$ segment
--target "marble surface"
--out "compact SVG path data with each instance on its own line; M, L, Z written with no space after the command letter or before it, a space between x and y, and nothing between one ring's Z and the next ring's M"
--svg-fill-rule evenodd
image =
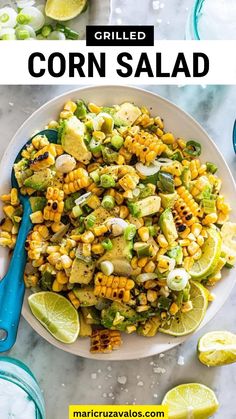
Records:
M21 359L32 369L39 381L45 396L48 419L67 419L67 405L72 404L112 404L135 403L146 404L159 403L168 389L180 383L189 382L202 382L215 390L220 402L221 407L219 413L214 416L218 419L224 418L235 419L234 398L236 382L236 365L227 366L220 368L209 369L198 362L196 355L196 347L199 334L193 336L184 344L160 356L135 361L112 362L86 360L60 351L41 339L22 318L20 325L17 341L15 346L8 355ZM173 101L192 114L206 129L215 140L225 157L236 178L236 164L231 142L235 111L232 105L236 99L236 87L209 87L205 89L198 87L142 86L164 96ZM0 86L0 156L10 140L15 131L20 125L32 112L49 99L71 88L63 86L59 87ZM234 292L223 308L211 322L201 331L200 335L211 330L227 329L235 332L236 310L236 292ZM184 356L184 365L178 365L179 356ZM124 377L125 384L119 384L119 377Z

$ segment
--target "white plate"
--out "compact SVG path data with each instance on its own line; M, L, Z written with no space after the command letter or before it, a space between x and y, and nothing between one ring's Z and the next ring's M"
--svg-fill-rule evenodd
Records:
M120 86L98 86L79 89L62 95L48 102L33 114L20 128L9 145L3 157L0 167L1 184L0 189L0 195L9 189L11 168L15 157L26 141L36 129L40 130L52 119L56 119L65 102L69 99L75 100L81 98L87 102L93 102L99 105L109 105L121 103L128 100L137 104L149 107L154 115L159 115L164 118L166 129L171 131L177 136L181 136L187 139L191 138L199 140L202 145L203 151L201 157L203 161L212 161L217 164L220 176L223 180L223 192L232 207L232 219L236 220L236 206L235 202L236 188L230 171L222 156L211 139L198 123L174 104L154 94L137 88ZM163 352L185 341L188 337L175 338L161 333L152 338L146 338L135 335L123 335L123 344L120 349L109 354L103 355L91 355L89 351L89 339L80 339L72 345L65 345L54 339L32 315L27 303L27 291L22 314L35 331L52 344L65 351L88 358L107 360L120 360L140 358ZM201 327L208 323L219 310L225 302L232 290L235 282L235 275L234 270L225 270L221 281L214 287L215 301L210 304ZM8 252L0 247L0 278L4 273L8 260Z

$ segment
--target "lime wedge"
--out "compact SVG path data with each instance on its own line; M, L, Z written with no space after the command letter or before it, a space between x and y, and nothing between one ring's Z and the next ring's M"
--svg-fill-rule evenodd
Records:
M216 268L219 261L220 256L221 252L222 240L219 231L211 227L208 231L208 237L203 246L202 251L202 255L200 259L195 262L189 271L188 271L192 278L195 279L200 280L204 279L212 273Z
M165 396L162 402L162 405L167 405L169 409L169 419L206 419L213 415L218 409L219 405L218 401L214 392L209 388L204 385L196 383L191 383L189 384L183 384L176 387L170 390Z
M61 342L66 343L73 343L77 339L79 332L79 319L77 310L73 306L66 298L58 294L51 292L38 292L40 293L33 294L29 296L28 300L30 308L33 314L37 319L55 338Z
M45 12L47 16L53 19L60 21L66 21L74 18L80 14L84 11L87 5L87 0L66 0L68 1L62 0L47 0L47 2L45 8Z
M199 325L204 317L208 304L208 292L199 282L190 281L191 286L190 293L190 299L192 303L193 309L185 313L181 312L177 313L170 322L163 325L158 330L163 333L175 336L183 336L193 332Z
M236 335L227 331L215 331L207 333L202 337L201 337L198 343L198 355L200 362L208 366L220 366L236 362Z

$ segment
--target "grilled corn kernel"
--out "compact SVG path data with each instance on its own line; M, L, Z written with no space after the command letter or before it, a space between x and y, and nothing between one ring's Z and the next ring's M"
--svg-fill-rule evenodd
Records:
M51 253L47 258L48 262L52 265L55 266L60 259L61 258L61 254L58 252L54 252L56 253Z
M154 288L158 285L157 282L158 281L152 280L147 280L149 281L145 281L144 286L145 289L150 289Z
M67 283L69 279L64 272L61 271L57 273L56 278L56 279L58 283L63 285Z
M124 143L125 148L127 148L129 152L136 155L142 163L149 163L166 151L167 145L162 142L157 136L142 130L133 137L127 136Z
M102 108L93 103L89 103L88 106L89 111L96 114L100 113L102 110Z
M146 242L147 240L148 242L149 236L150 238L149 231L148 227L142 226L144 227L142 227L138 229L138 233L142 241Z
M61 292L63 288L63 284L59 283L56 279L53 281L52 287L52 291L57 292Z
M120 277L111 275L109 276L105 275L101 272L98 272L95 277L95 283L94 294L97 296L108 298L108 299L122 301L126 303L130 300L131 296L130 291L135 285L134 281L129 279L125 277Z
M41 149L36 153L35 154L33 160L31 161L30 168L33 170L40 170L48 168L53 165L54 165L55 161L56 152L54 144L49 144Z
M70 257L66 255L62 255L60 259L61 261L62 267L65 269L67 269L71 267L72 263L72 261Z
M191 233L194 234L195 237L198 237L200 234L202 230L202 225L199 223L194 223L191 227Z
M79 168L67 174L64 180L65 184L63 185L63 189L64 191L67 195L78 191L89 186L90 182L88 175L88 173L85 169L81 168Z
M169 132L165 134L164 134L161 139L162 139L162 141L166 144L171 145L169 144L174 144L175 140L175 138L173 134Z
M146 273L153 273L156 267L155 263L152 261L150 261L145 265L144 270Z
M127 174L121 178L118 183L125 191L130 190L131 190L135 189L139 180L139 177L136 175L131 175Z
M120 205L120 210L119 214L120 218L125 219L128 217L129 213L129 211L127 207L123 205L121 207Z
M74 291L72 291L67 294L67 295L69 299L75 308L78 309L80 305L80 301L79 300L75 295L73 292Z
M84 232L81 236L81 241L84 243L91 243L93 242L95 238L94 234L91 231L88 231Z
M161 246L159 247L166 248L168 247L168 243L164 235L160 234L159 234L157 238L158 244Z
M150 289L148 289L147 294L147 301L151 303L155 302L157 299L157 295L158 297L157 291Z
M204 243L204 237L201 235L200 234L197 238L197 242L200 247L202 247Z
M93 232L97 237L100 236L104 235L108 230L108 227L105 225L99 225L101 226L97 226L93 228Z
M136 256L134 256L131 261L131 266L134 270L135 269L138 267L138 257Z
M66 102L64 106L64 110L69 111L73 113L76 111L77 107L76 103L72 101L67 101L69 102Z
M203 220L202 222L204 225L208 225L212 223L215 223L216 222L218 217L216 213L209 213L211 214L207 214Z
M100 255L104 253L105 251L105 250L102 245L103 244L98 243L97 244L93 244L91 248L92 253L97 254L95 255Z
M93 330L91 337L90 352L93 353L109 353L113 350L118 349L121 345L121 337L119 332L115 330L109 330L105 329L103 330Z
M19 198L18 196L18 192L16 188L12 188L11 191L11 195L10 193L11 199L11 204L12 206L16 206L20 204Z
M188 256L184 258L183 265L185 270L188 271L191 269L194 263L194 259L191 257Z
M138 267L143 268L144 268L148 261L148 258L147 257L143 257L139 259L138 262Z

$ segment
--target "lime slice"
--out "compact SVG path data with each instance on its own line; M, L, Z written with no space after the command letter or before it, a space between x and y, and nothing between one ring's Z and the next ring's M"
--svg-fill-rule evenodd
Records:
M79 319L77 310L73 306L66 298L58 294L51 292L38 292L40 293L33 294L29 296L28 300L30 308L33 314L42 325L58 340L64 343L73 343L77 339L79 332Z
M231 333L227 331L214 331L205 334L198 342L198 356L200 361L204 364L208 366L220 366L236 362L236 335Z
M45 12L47 16L55 20L62 21L66 21L74 18L80 14L84 11L87 5L87 0L71 0L67 1L63 0L47 0L47 2L45 8Z
M193 332L199 325L204 317L208 304L208 292L199 282L190 281L191 286L190 293L190 299L192 303L193 309L185 313L181 312L177 313L170 322L170 324L165 324L158 330L163 333L175 336L183 336Z
M190 270L188 271L192 278L195 279L200 280L204 279L212 273L216 268L219 261L220 256L221 252L222 240L219 231L211 227L208 231L208 237L203 246L202 251L202 255L200 259L195 262Z
M204 385L196 383L191 383L189 384L183 384L176 387L170 390L165 396L162 402L163 405L167 405L169 409L169 419L206 419L213 415L218 409L219 405L218 401L214 392L209 388Z

